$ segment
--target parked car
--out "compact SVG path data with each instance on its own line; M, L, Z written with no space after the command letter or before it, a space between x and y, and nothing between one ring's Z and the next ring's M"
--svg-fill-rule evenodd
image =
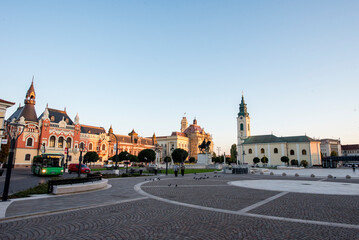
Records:
M73 163L69 165L68 171L69 173L76 172L76 174L79 170L78 169L79 164L75 164ZM91 172L90 168L88 168L85 164L81 164L81 173L89 173Z

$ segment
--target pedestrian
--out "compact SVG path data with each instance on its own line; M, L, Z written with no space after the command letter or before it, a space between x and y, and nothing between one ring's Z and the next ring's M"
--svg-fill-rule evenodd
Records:
M355 171L355 167L356 169L355 164L352 165L353 171L354 173Z
M175 164L174 167L174 172L176 178L178 175L179 168L177 164Z
M180 167L181 171L181 175L184 176L185 167L183 163L181 165L181 169Z

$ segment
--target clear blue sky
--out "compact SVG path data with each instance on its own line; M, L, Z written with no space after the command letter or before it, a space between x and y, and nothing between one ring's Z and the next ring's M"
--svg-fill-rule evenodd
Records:
M317 138L341 138L343 144L359 143L359 0L289 1L229 1L191 0L133 1L9 1L3 0L0 5L0 98L21 104L34 74L37 99L36 109L39 116L48 102L50 108L66 109L72 119L79 113L81 123L109 128L111 123L116 133L127 134L134 128L141 136L166 135L180 128L180 121L185 111L190 122L196 117L200 125L213 135L215 145L228 153L231 144L236 142L236 118L243 89L251 119L252 135L273 133L278 136L299 135L305 134ZM17 107L13 107L8 110L8 117Z

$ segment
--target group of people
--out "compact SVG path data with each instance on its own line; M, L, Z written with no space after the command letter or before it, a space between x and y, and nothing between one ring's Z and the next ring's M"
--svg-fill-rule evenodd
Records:
M182 162L181 166L179 166L176 164L173 166L175 177L179 176L178 175L179 170L181 171L181 175L184 176L185 167L183 163Z

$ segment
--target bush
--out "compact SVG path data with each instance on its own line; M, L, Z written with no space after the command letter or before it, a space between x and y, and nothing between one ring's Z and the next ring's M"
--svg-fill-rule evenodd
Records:
M268 162L268 158L265 156L264 155L261 159L261 161L263 164L267 164Z
M287 164L287 166L289 162L289 158L286 156L282 156L281 159L282 162Z
M256 164L260 162L260 159L258 157L254 157L256 158L253 158L253 163Z
M300 163L301 166L306 167L308 166L308 162L306 160L302 160Z
M196 161L194 157L190 157L189 160L190 163L195 163L195 161Z
M292 166L298 166L298 160L292 159L290 162Z

